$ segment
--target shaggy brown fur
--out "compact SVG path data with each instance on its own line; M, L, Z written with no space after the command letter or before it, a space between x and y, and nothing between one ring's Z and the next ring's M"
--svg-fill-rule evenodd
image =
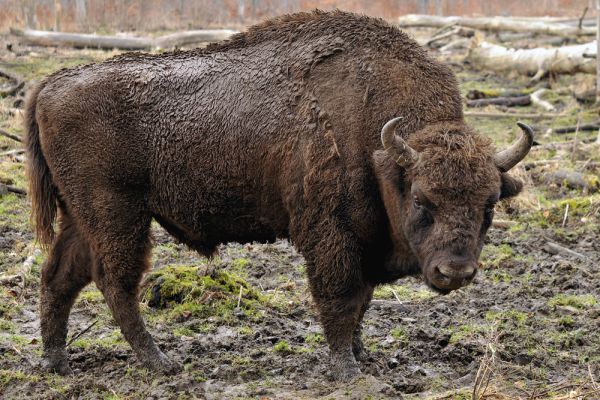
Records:
M150 223L153 218L178 239L207 256L220 244L230 241L270 241L287 236L306 258L309 283L339 377L346 378L360 372L356 359L363 353L359 327L375 285L421 271L431 287L446 292L468 282L472 276L449 279L440 275L436 267L444 263L459 272L477 260L495 201L516 194L521 186L494 166L492 145L464 124L457 82L448 68L428 58L422 48L400 31L382 21L342 12L318 12L287 15L258 25L224 43L201 50L154 55L126 54L98 64L62 70L46 78L32 93L27 108L30 189L38 236L43 244L52 245L42 276L42 330L46 367L69 373L65 345L69 310L81 288L92 280L99 286L121 330L143 364L161 371L177 370L152 341L139 314L136 296L138 284L148 265ZM398 131L422 155L420 163L407 170L400 168L381 148L379 133L386 121L397 116L405 117ZM60 232L55 238L51 226L59 207Z

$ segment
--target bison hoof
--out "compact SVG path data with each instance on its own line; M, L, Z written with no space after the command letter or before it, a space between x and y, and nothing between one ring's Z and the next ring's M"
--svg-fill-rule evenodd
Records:
M162 374L169 375L177 374L183 370L182 365L169 359L164 353L160 352L157 356L150 358L146 358L142 360L142 364L147 368Z
M357 362L352 352L341 354L336 354L332 355L331 359L332 369L333 378L338 381L347 382L360 375L361 375L361 371Z
M360 362L363 362L367 360L369 356L369 354L360 338L355 338L353 341L353 346L352 350L356 360Z
M44 356L41 362L41 368L45 371L55 373L64 376L73 374L73 370L69 366L66 356Z

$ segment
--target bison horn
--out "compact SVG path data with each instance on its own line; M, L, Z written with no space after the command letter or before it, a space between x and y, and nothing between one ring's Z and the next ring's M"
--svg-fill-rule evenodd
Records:
M533 132L532 128L525 124L517 121L517 125L523 130L523 135L513 144L510 147L495 154L494 159L495 164L501 172L507 172L522 160L527 155L531 148L533 143Z
M387 152L396 162L398 164L404 168L408 168L419 160L419 153L410 147L403 138L395 134L395 128L402 119L402 117L397 117L387 122L382 129L381 134L381 140L384 148Z

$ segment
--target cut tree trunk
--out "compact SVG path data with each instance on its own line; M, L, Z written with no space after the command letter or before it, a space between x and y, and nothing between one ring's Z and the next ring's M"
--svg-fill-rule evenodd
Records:
M523 32L527 32L561 36L565 37L582 36L591 36L596 34L596 28L584 26L580 27L565 23L555 22L550 22L542 20L527 20L514 18L500 17L487 17L476 18L470 17L448 16L447 17L427 15L411 14L399 17L398 23L402 27L442 27L452 25L458 25L475 29L499 32L502 31Z
M533 80L538 80L547 73L563 74L586 73L596 73L596 62L591 56L596 57L596 42L552 48L514 49L486 42L477 43L474 41L465 59L482 69L497 71L516 71L523 74L534 74Z
M92 34L86 34L44 31L33 30L27 29L23 31L11 29L11 33L19 37L26 43L31 45L46 46L55 46L81 48L93 48L109 50L113 49L134 50L150 50L156 48L169 48L199 43L215 42L227 39L237 32L232 30L200 30L179 32L155 38L124 36L104 36Z

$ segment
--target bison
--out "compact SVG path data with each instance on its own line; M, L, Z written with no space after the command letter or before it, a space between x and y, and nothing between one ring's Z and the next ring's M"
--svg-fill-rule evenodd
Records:
M476 273L483 240L492 221L495 203L519 193L523 184L506 173L526 156L532 144L532 129L521 123L522 136L506 150L497 152L490 141L465 123L457 81L448 67L431 59L421 47L403 32L381 20L339 11L317 12L281 16L252 27L228 41L200 49L159 54L124 54L100 63L61 70L44 79L29 96L26 117L29 182L37 237L49 251L41 277L41 324L44 367L65 374L70 372L65 345L69 312L80 290L92 281L98 286L123 334L143 366L169 373L179 368L158 349L139 314L137 291L151 252L150 224L154 219L175 238L204 255L211 256L219 244L230 242L270 241L286 237L305 256L309 285L329 347L334 373L343 380L360 373L358 361L365 355L360 336L361 322L376 286L418 273L433 290L446 293L469 283ZM56 218L60 227L56 235L52 227Z

